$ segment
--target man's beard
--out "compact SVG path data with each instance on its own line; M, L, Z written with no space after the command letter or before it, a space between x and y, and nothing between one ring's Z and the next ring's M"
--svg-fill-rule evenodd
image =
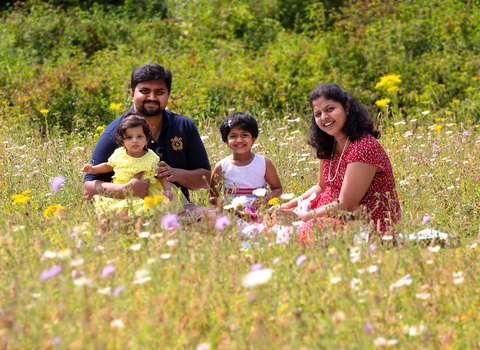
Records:
M144 107L144 103L146 102L143 102L138 112L147 117L150 117L157 116L163 113L160 105L157 101L156 103L158 104L158 108L152 109L148 109Z

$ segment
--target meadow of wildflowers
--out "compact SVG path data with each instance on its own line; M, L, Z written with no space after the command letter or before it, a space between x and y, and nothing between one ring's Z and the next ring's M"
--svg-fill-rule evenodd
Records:
M395 246L390 240L366 242L352 239L362 229L354 223L336 232L328 232L328 240L319 235L316 245L302 246L287 238L277 244L277 233L270 231L245 237L240 236L231 210L225 211L212 229L200 225L186 226L172 216L151 218L148 225L132 225L129 234L112 231L99 235L91 206L81 198L82 182L81 166L87 161L100 131L94 126L86 136L51 134L48 138L34 131L27 133L18 126L1 133L1 178L0 253L2 261L0 319L0 342L13 348L258 348L382 348L477 348L479 343L477 328L480 316L478 308L479 256L479 146L478 124L439 118L437 124L422 124L421 113L402 123L383 128L381 142L389 154L395 174L404 216L398 231L408 236L427 228L449 234L448 238L417 242L399 240ZM305 130L310 116L286 114L273 120L259 120L262 132L254 151L270 157L276 166L286 193L299 194L317 180L317 162L305 144ZM212 164L228 152L213 120L205 119L199 128ZM198 191L192 197L200 204L207 204L207 191Z
M312 7L309 20L289 32L269 17L271 1L208 1L182 2L167 0L169 18L143 18L125 28L127 15L96 6L90 12L77 9L68 12L37 1L3 14L0 23L0 268L0 348L84 349L165 348L221 349L371 349L475 349L479 348L480 218L480 91L478 9L473 2L443 1L354 2L328 20L320 8ZM130 226L127 233L111 229L100 235L91 204L82 199L82 169L106 125L129 107L128 75L133 67L151 61L165 64L175 73L170 109L190 116L197 125L212 165L229 153L218 130L219 123L230 111L249 111L258 119L260 134L253 151L268 156L276 166L285 194L276 203L298 196L318 180L318 162L304 141L310 117L307 100L308 92L321 81L337 81L372 109L382 133L380 140L392 163L402 210L396 242L391 236L366 241L359 221L316 237L314 245L295 244L294 228L238 227L232 209L219 210L219 218L210 228L203 224L188 226L174 215L154 216ZM192 201L208 206L208 192L204 190L192 193ZM153 209L159 198L149 198L145 203Z

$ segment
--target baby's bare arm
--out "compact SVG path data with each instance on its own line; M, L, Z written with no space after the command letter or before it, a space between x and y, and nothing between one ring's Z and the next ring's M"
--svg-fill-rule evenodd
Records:
M112 171L113 169L113 167L108 163L101 163L101 164L94 166L93 166L89 164L85 164L82 170L82 172L86 173L99 174L107 173Z

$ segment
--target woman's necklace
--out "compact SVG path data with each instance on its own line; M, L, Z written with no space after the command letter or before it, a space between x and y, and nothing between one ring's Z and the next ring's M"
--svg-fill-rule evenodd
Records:
M329 169L328 178L329 182L333 182L337 176L338 172L342 157L348 143L349 139L349 137L347 137L347 140L340 156L340 158L333 178L331 180L330 175L331 165L333 161L334 152L335 148L335 143L336 141L334 139L333 151L332 149L331 160L329 165Z

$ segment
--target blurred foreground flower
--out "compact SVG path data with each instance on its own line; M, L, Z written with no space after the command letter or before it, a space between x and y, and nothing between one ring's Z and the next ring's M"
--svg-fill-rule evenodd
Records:
M421 334L425 331L425 327L424 326L420 324L419 326L412 326L408 327L408 334L411 336L417 336Z
M296 263L297 267L298 266L300 265L307 260L307 259L306 255L301 255L297 258Z
M102 270L101 277L104 278L113 273L116 271L116 267L112 265L106 265Z
M430 221L431 217L430 215L424 215L422 221L422 225L424 225L428 223Z
M278 198L275 197L273 198L268 201L268 205L270 205L274 206L279 204L279 202Z
M60 211L65 209L66 208L60 205L61 204L57 204L52 206L51 206L47 208L44 212L44 217L52 216L58 214L60 214Z
M41 111L40 109L40 113L44 115L48 114L49 112L50 111L46 109L42 109Z
M412 281L410 277L411 276L410 273L407 273L403 278L396 282L391 285L390 286L389 288L392 292L397 288L405 285L409 285L413 282Z
M272 275L272 270L270 269L263 269L259 270L253 271L249 273L243 278L242 285L245 288L249 288L264 284L268 282L271 279Z
M226 227L231 225L232 224L230 218L229 220L228 216L221 216L217 218L215 225L216 228L220 230L224 230Z
M258 197L264 197L266 195L267 191L265 188L260 188L256 189L251 193Z
M121 329L125 328L125 325L123 321L119 319L115 319L117 320L113 320L110 324L110 328L113 330L117 329Z
M223 207L223 209L227 210L230 209L235 209L235 208L243 206L247 199L246 196L241 196L233 198L230 204Z
M52 180L51 185L51 189L54 193L58 193L61 187L64 183L66 179L65 180L65 176L61 175L59 175Z
M167 229L171 229L179 227L178 216L174 214L167 214L162 218L161 223L162 228Z
M398 343L398 340L393 340L395 339L388 340L382 337L378 337L373 342L376 347L382 347L386 346L395 345Z
M294 195L293 193L288 193L290 194L283 194L279 197L284 200L289 200L293 199Z
M45 271L41 274L40 279L44 281L48 279L52 278L58 275L63 269L63 267L59 265L57 265L55 266L49 270Z
M23 194L18 194L20 195L12 195L11 198L12 198L14 202L12 203L16 204L21 203L25 203L29 201L30 199L31 198Z

